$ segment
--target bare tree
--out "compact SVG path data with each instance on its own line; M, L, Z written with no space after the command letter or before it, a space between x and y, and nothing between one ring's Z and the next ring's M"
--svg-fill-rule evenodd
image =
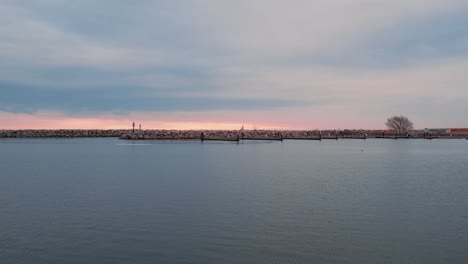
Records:
M401 132L407 132L410 130L414 129L413 124L407 117L403 116L393 116L395 117L388 118L386 124L386 125L389 129L394 130L398 133Z

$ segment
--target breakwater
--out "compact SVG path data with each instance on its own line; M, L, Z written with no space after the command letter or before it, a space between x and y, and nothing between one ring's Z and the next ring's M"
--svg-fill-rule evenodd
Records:
M75 130L67 129L47 130L0 130L0 138L76 138L99 137L119 137L123 134L129 130L107 130L85 129Z
M94 129L72 130L63 129L53 130L0 130L0 138L77 138L90 137L112 137L129 140L202 140L226 140L230 141L241 140L312 140L339 139L356 139L379 138L395 139L412 138L426 138L430 139L443 138L466 138L468 134L452 134L450 130L432 130L428 136L427 131L421 130L414 130L407 133L397 133L387 130L281 130L245 130L241 131L237 130L134 130L117 129L113 130L98 130Z

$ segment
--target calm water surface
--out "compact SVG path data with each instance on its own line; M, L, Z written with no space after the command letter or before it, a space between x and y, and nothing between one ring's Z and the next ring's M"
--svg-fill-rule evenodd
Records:
M0 141L0 264L19 263L50 264L61 263L347 263L468 263L468 140L367 140L260 142L247 142L243 144L157 141L125 142L114 139L4 139Z

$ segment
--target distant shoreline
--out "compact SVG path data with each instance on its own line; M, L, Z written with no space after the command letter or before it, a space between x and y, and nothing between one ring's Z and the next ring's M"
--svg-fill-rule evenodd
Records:
M443 129L413 130L408 132L396 133L390 130L287 130L161 130L153 129L149 130L129 129L106 130L98 129L62 129L48 130L44 129L24 130L0 130L0 138L85 138L110 137L131 140L227 140L231 141L240 140L315 140L338 139L366 139L370 138L393 139L459 139L468 137L468 129Z

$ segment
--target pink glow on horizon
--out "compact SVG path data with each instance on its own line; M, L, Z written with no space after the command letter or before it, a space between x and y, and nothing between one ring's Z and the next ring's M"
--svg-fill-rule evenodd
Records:
M102 116L97 118L81 117L68 117L58 113L22 114L0 112L0 129L80 129L129 129L135 120L136 127L140 126L138 120L142 120L142 129L167 129L188 130L192 129L196 130L200 129L226 129L224 130L238 129L243 125L242 123L217 121L212 119L204 121L163 120L154 121L150 120L148 116L143 116L139 118L137 116L133 117L124 116L120 117L110 116ZM286 129L286 127L282 127L269 124L258 124L257 129ZM252 127L246 126L246 130Z

